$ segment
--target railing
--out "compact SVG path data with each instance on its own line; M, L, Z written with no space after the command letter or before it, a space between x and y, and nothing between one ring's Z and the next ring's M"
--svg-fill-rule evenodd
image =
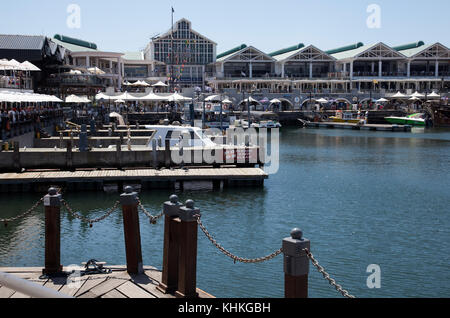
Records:
M311 253L311 242L303 237L302 231L296 228L291 233L290 237L284 239L281 244L281 248L266 256L258 258L243 258L235 255L217 242L207 229L201 218L201 213L192 200L187 200L185 204L181 203L176 195L172 195L169 200L163 204L163 212L154 215L146 209L140 200L137 193L130 187L126 187L119 200L101 217L94 219L88 219L72 209L55 188L50 188L47 195L40 200L30 209L24 213L12 219L0 219L0 223L8 224L31 214L43 203L45 212L45 266L43 270L44 275L49 277L61 275L63 271L60 258L61 222L61 207L65 208L69 214L78 219L89 224L91 229L95 223L103 221L114 213L120 205L122 210L127 268L127 272L131 274L140 274L144 272L143 266L139 217L139 210L147 216L151 224L155 224L164 216L164 230L163 263L161 282L157 287L162 293L174 295L181 298L197 298L197 260L198 228L202 231L212 244L235 263L255 264L272 260L282 254L284 255L284 281L286 298L308 298L309 265L310 261L329 283L344 297L355 298L335 282ZM33 295L40 297L44 295L39 292Z

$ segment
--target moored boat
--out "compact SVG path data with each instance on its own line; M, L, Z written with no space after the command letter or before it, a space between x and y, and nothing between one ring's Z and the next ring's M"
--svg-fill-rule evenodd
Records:
M384 118L390 123L393 124L403 125L422 126L426 126L426 121L424 117L425 115L421 113L416 113L418 114L413 114L409 116L403 117L395 117L393 116Z

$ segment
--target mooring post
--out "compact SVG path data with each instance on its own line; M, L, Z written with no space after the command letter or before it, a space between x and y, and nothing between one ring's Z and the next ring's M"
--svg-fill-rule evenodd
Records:
M122 169L122 144L121 140L118 140L116 146L116 156L117 168Z
M285 281L285 298L308 298L308 286L309 264L310 262L307 256L305 249L310 250L310 241L303 238L303 234L301 230L296 228L292 230L290 237L283 240L284 265Z
M13 154L13 165L15 169L17 172L21 172L20 153L20 144L18 141L14 141L13 144L14 153Z
M73 170L73 161L72 144L72 140L68 140L67 143L66 148L67 146L66 159L66 166L69 171Z
M165 166L168 170L170 168L171 164L171 153L170 144L171 140L169 139L165 139Z
M153 139L152 142L152 150L153 168L156 170L158 167L158 156L157 143L156 139Z
M45 219L45 267L43 270L43 275L50 275L62 272L62 266L60 263L60 218L61 200L61 196L55 188L50 188L47 195L44 197Z
M200 214L200 210L196 208L193 200L187 200L185 207L180 207L180 219L181 221L179 229L179 238L180 242L179 249L178 289L175 294L177 298L198 298L198 294L196 288L197 262L198 229L197 218Z
M138 208L138 196L136 192L134 192L132 187L129 186L125 188L125 193L120 196L120 202L122 206L123 215L124 231L127 266L128 273L133 274L139 274L143 273L143 266L141 244Z
M179 263L178 259L179 255L179 238L178 234L179 230L180 222L179 216L182 205L176 195L172 195L169 201L164 203L163 211L165 216L164 233L163 262L163 267L161 283L158 287L159 290L166 294L173 294L178 288L178 267Z

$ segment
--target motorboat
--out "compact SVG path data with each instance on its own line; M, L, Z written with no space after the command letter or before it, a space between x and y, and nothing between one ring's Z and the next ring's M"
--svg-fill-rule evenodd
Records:
M422 127L426 126L426 123L425 114L421 113L417 113L404 117L396 117L392 116L390 117L386 117L385 120L392 124L403 125L422 126Z
M364 120L360 115L349 112L344 113L344 112L340 110L338 110L336 116L329 117L332 122L343 123L352 123L357 124L361 122L361 120Z
M258 123L252 123L251 127L254 128L265 128L270 129L281 128L282 126L281 124L275 121L261 121Z

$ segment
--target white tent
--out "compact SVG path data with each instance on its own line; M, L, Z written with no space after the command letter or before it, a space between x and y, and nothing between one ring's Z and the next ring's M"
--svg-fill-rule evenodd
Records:
M125 101L135 101L140 100L140 97L138 97L134 96L127 92L124 92L123 94L116 96L114 96L114 99L121 99Z
M149 94L139 98L140 100L147 101L167 101L168 99L168 97L161 96L156 94L152 92Z
M420 100L420 98L415 96L412 97L408 100L412 101L416 101Z
M55 96L42 94L28 93L20 93L16 92L12 93L6 92L1 92L0 95L0 102L11 102L15 103L28 102L32 103L49 102L61 102L63 101Z
M91 102L87 97L83 96L70 95L66 97L65 102L68 103L89 103Z
M418 98L423 98L426 96L422 94L420 94L417 90L415 93L410 96Z
M433 91L433 92L426 97L430 98L440 98L440 95Z
M391 98L401 99L404 98L408 98L409 96L402 94L399 90L399 92L392 96Z
M100 93L96 95L95 99L98 100L109 100L107 101L112 100L116 100L117 98L117 97L104 94L105 93Z
M167 87L169 86L161 81L159 81L159 82L151 86L154 87Z

